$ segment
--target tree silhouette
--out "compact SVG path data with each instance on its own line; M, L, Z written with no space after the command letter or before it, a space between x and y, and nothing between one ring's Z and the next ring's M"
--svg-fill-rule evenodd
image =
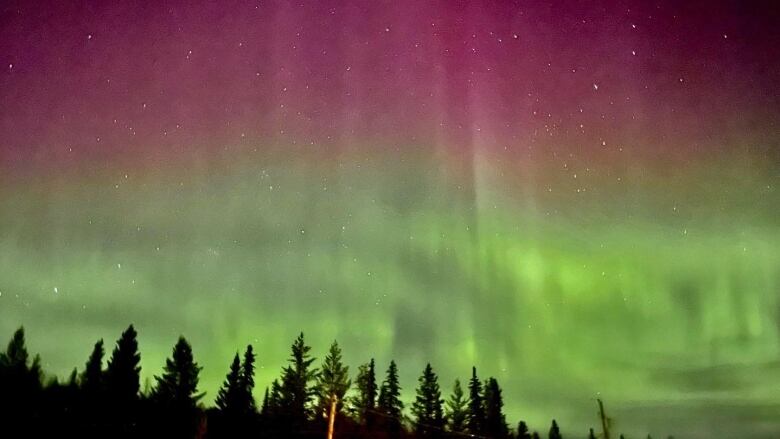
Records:
M497 438L503 438L508 436L508 428L503 411L503 403L502 392L496 379L491 377L487 382L484 391L485 421L485 431L490 437Z
M540 436L538 432L536 431L534 431L532 435L532 439L540 439Z
M246 347L239 377L239 382L241 391L240 393L241 411L246 414L252 414L256 412L256 404L253 393L255 384L254 380L255 364L256 357L253 350L253 346L251 344Z
M373 358L370 362L359 366L358 373L356 380L357 394L353 401L354 408L361 422L368 427L372 427L374 416L374 410L376 409L378 389L375 372L375 363Z
M310 365L316 360L309 354L311 348L305 344L303 332L299 334L292 346L292 351L288 366L284 367L279 392L280 412L284 418L285 424L294 429L300 429L309 418L310 406L314 391L308 384L317 377L317 370Z
M476 367L472 367L472 376L469 382L469 411L467 419L467 429L469 433L476 435L480 435L484 432L485 418L485 414L482 389L482 384L477 375Z
M199 380L198 376L201 369L194 360L191 347L184 337L180 337L173 349L172 357L167 359L162 376L155 376L156 386L153 392L153 398L161 403L183 409L194 409L202 395L197 393L197 388Z
M317 378L316 390L318 402L317 410L319 415L327 418L332 402L336 402L336 413L340 413L342 409L344 397L351 384L349 377L348 367L342 364L342 360L341 351L336 340L331 345L328 353L324 359L320 372Z
M198 418L197 405L203 394L199 394L197 388L199 380L198 376L201 369L194 360L191 347L184 337L180 337L173 349L171 358L167 359L161 376L155 376L156 385L152 393L152 399L166 416L163 431L167 432L169 437L192 437L196 431Z
M378 409L385 417L385 424L389 433L396 434L400 432L402 426L401 419L403 408L403 404L400 398L400 387L397 367L395 362L391 361L387 371L386 377L381 386L378 401Z
M562 436L559 429L557 422L553 419L552 422L550 430L548 436L549 439L562 439Z
M411 407L411 411L415 418L415 430L418 435L430 437L435 437L439 436L444 427L443 412L443 402L437 376L434 372L429 362L418 380L419 385L416 391L416 398Z
M132 324L122 334L113 351L106 370L106 387L109 395L120 408L125 408L137 401L140 384L140 354L138 350L137 334Z
M39 397L42 389L42 375L40 367L40 357L36 355L31 364L26 346L24 328L20 327L15 332L4 353L0 353L0 406L0 417L5 418L2 427L3 434L12 437L22 434L23 429L29 428L29 421L33 416L36 409L36 401Z
M9 342L5 353L0 353L0 365L5 371L14 370L27 370L29 357L26 347L24 326L17 328Z
M468 412L468 402L466 399L461 386L460 380L456 379L454 385L453 392L446 403L446 417L449 431L457 433L461 433L465 431Z
M230 369L222 386L219 390L215 402L216 406L225 414L236 414L241 411L240 394L241 363L238 353L236 353L230 367Z
M260 415L263 417L267 416L269 413L269 406L270 402L269 389L267 386L264 391L264 396L262 400L260 411Z
M595 433L593 428L590 428L589 430L589 434L588 439L596 439Z
M103 340L99 339L95 344L87 362L86 362L84 371L81 377L81 388L86 396L91 399L97 398L102 391L104 379L103 363L104 351Z
M531 439L531 435L530 435L528 427L525 421L520 421L518 424L518 428L517 439Z

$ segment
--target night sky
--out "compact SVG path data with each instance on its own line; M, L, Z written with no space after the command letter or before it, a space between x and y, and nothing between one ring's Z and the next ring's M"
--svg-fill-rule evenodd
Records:
M0 336L25 324L30 350L41 354L45 370L63 376L84 364L96 338L110 345L131 321L138 328L144 378L159 373L179 333L187 336L203 369L201 383L210 405L235 351L252 342L258 354L258 395L279 373L294 337L303 329L318 359L337 338L353 371L373 355L382 373L392 358L399 363L405 399L411 398L420 370L430 360L448 394L455 377L468 378L471 365L502 383L509 423L523 419L544 432L554 416L568 438L597 424L595 397L603 398L618 430L637 437L722 438L778 438L780 431L780 9L770 1L381 1L69 2L24 0L0 3Z

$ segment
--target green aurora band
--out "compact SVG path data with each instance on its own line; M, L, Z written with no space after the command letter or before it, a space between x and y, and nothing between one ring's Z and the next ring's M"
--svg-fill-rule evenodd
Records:
M753 422L756 436L775 427L759 422L780 416L779 382L780 300L780 228L771 166L736 157L681 167L601 170L595 178L583 164L552 166L504 163L485 153L468 162L425 156L422 147L398 152L349 152L349 161L320 160L299 150L263 149L210 158L175 167L81 168L40 179L6 177L0 196L0 331L8 336L20 324L26 325L30 350L41 354L45 370L63 377L75 366L82 368L94 340L103 337L109 346L131 321L138 328L145 380L159 372L178 334L187 336L203 369L201 383L210 405L234 352L251 342L258 353L258 395L280 372L295 334L302 329L320 359L332 339L339 340L352 371L374 355L382 371L391 358L399 362L405 398L410 398L425 361L433 362L446 392L476 364L482 377L496 376L504 388L508 419L513 426L521 417L543 432L554 415L570 435L596 423L596 397L604 398L618 430L635 435L672 433L702 438L714 431L727 436Z

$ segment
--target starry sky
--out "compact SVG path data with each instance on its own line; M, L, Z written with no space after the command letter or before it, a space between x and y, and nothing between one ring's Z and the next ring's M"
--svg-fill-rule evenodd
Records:
M543 431L556 416L565 435L584 434L597 422L595 397L603 398L619 432L690 438L776 438L780 432L780 128L780 16L772 2L710 1L309 1L144 2L10 1L0 8L0 334L26 325L30 350L40 353L46 370L63 376L84 362L98 337L111 344L131 321L138 328L144 378L157 374L180 333L188 337L203 368L201 382L210 404L236 350L251 342L258 353L258 394L280 371L293 338L302 329L320 359L331 340L338 339L353 370L373 356L383 371L390 359L398 360L406 399L426 361L432 362L448 392L455 377L467 378L471 365L503 384L509 422L525 419Z

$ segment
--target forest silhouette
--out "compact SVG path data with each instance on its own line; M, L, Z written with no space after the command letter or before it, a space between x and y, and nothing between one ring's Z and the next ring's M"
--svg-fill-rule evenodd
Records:
M252 344L234 356L212 407L203 404L204 395L198 388L201 366L196 362L190 344L181 336L151 387L142 390L140 384L141 356L134 327L130 325L117 340L107 361L103 340L97 341L81 372L75 368L66 381L44 375L38 354L31 359L26 346L24 328L17 329L0 358L0 438L70 437L82 438L323 438L332 433L334 438L424 438L561 439L565 436L555 419L546 432L531 431L524 420L511 429L503 411L503 391L494 377L481 380L475 367L464 389L460 380L456 380L446 401L433 367L428 363L419 377L414 399L407 411L402 399L397 364L391 361L383 377L378 378L374 359L360 365L353 381L348 367L343 364L340 346L334 340L321 364L317 364L302 332L292 343L290 357L280 376L266 387L259 408L254 396L255 353ZM606 421L599 432L567 433L566 437L594 439L598 437L611 439Z

